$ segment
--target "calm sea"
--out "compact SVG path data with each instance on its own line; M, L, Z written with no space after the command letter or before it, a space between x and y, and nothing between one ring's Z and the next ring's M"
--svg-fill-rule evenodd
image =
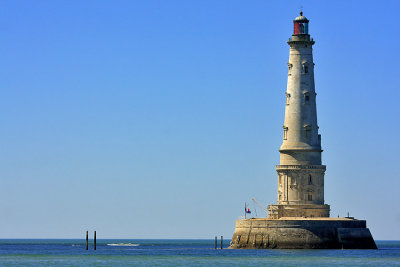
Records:
M98 240L96 252L93 248L91 243L87 252L85 248L85 241L68 239L2 239L0 243L0 266L135 266L268 266L330 266L334 265L341 266L400 266L400 241L377 241L378 250L242 250L214 249L214 240L104 240ZM224 242L224 247L228 247L230 239Z

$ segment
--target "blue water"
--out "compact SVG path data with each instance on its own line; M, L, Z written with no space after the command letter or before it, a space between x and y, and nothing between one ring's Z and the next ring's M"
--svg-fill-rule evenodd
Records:
M214 240L98 240L96 252L92 249L94 244L90 244L88 252L85 248L85 240L59 239L2 239L0 243L0 266L135 266L262 266L330 266L334 265L341 266L400 266L400 241L376 241L379 250L242 250L214 249ZM224 247L229 246L229 240L224 241Z

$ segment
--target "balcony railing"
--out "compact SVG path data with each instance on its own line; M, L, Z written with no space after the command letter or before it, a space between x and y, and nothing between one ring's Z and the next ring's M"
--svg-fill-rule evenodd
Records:
M293 170L310 169L321 169L326 170L326 165L276 165L276 169L279 170Z

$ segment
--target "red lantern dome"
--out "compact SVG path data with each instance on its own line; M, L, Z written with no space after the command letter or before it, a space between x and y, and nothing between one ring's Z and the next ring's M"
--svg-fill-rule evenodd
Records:
M294 24L294 35L304 34L308 34L308 25L309 21L304 15L303 17L303 12L300 12L300 16L297 17L293 20Z

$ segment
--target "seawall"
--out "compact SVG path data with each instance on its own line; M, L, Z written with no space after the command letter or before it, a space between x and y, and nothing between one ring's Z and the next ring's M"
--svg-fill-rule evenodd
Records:
M375 242L368 228L366 228L366 221L349 218L292 218L270 219L260 219L237 220L235 231L233 235L230 248L243 249L327 249L377 249Z

